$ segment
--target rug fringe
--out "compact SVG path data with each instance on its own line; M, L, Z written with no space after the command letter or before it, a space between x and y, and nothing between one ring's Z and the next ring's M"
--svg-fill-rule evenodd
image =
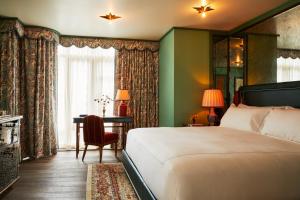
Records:
M86 200L91 200L92 198L92 193L91 195L92 189L92 182L91 184L92 178L92 171L93 165L88 165L87 179L86 184Z

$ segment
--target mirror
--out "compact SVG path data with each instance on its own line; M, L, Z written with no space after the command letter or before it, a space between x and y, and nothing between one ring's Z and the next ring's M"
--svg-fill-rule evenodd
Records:
M213 74L213 83L215 88L222 90L224 97L225 109L232 103L235 92L243 85L251 85L271 83L281 82L300 81L300 7L299 5L257 24L239 33L233 35L219 34L213 34L212 40L213 46L213 60L212 64Z
M225 107L228 107L232 101L235 93L244 83L244 39L235 35L234 37L219 37L215 38L213 49L214 49L213 58L214 56L213 63L213 68L215 84L215 88L220 89L223 93L224 97Z
M244 31L243 33L247 38L247 78L247 85L282 82L296 81L300 80L300 9L300 5L293 8L266 20Z

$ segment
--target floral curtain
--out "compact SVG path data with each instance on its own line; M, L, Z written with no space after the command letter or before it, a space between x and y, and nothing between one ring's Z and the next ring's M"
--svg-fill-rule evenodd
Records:
M0 18L0 98L1 102L0 109L6 110L8 114L14 115L19 114L18 106L19 102L19 84L20 86L19 77L19 58L20 56L19 51L19 47L20 43L19 40L24 34L22 25L20 24L18 20L11 18Z
M36 27L26 27L24 38L22 42L22 68L20 75L22 84L21 93L21 111L24 117L21 139L22 153L24 158L27 156L37 158L56 154L56 88L56 60L58 37L56 33L47 29Z
M107 49L112 47L117 50L125 49L130 50L135 50L133 49L142 50L147 49L153 51L158 51L159 47L159 42L153 41L134 40L120 39L101 38L85 37L60 36L60 44L65 47L69 47L73 45L80 48L87 46L91 48L95 48L99 47Z
M133 117L134 122L132 123L133 128L140 127L154 127L158 126L158 51L154 52L148 49L142 51L138 50L128 50L124 48L117 52L116 67L115 83L116 89L125 89L129 90L130 97L128 114Z
M56 78L56 50L59 39L59 35L52 30L40 27L24 27L17 18L6 18L2 17L0 20L0 91L1 109L7 110L8 114L15 115L23 115L20 138L22 157L30 157L37 158L51 155L56 153L56 136L55 132L56 98L55 84Z

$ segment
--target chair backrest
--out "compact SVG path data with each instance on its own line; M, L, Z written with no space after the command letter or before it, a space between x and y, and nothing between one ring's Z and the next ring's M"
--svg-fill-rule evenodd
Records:
M91 115L84 117L83 125L84 139L85 144L92 144L96 145L101 144L104 142L104 123L102 118L94 115Z

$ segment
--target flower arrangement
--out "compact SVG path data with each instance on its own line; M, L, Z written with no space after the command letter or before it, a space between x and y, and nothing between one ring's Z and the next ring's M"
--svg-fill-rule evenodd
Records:
M105 116L106 108L106 106L113 100L107 95L102 95L101 98L97 98L93 100L96 101L96 102L101 104L102 106L102 112L103 116Z

